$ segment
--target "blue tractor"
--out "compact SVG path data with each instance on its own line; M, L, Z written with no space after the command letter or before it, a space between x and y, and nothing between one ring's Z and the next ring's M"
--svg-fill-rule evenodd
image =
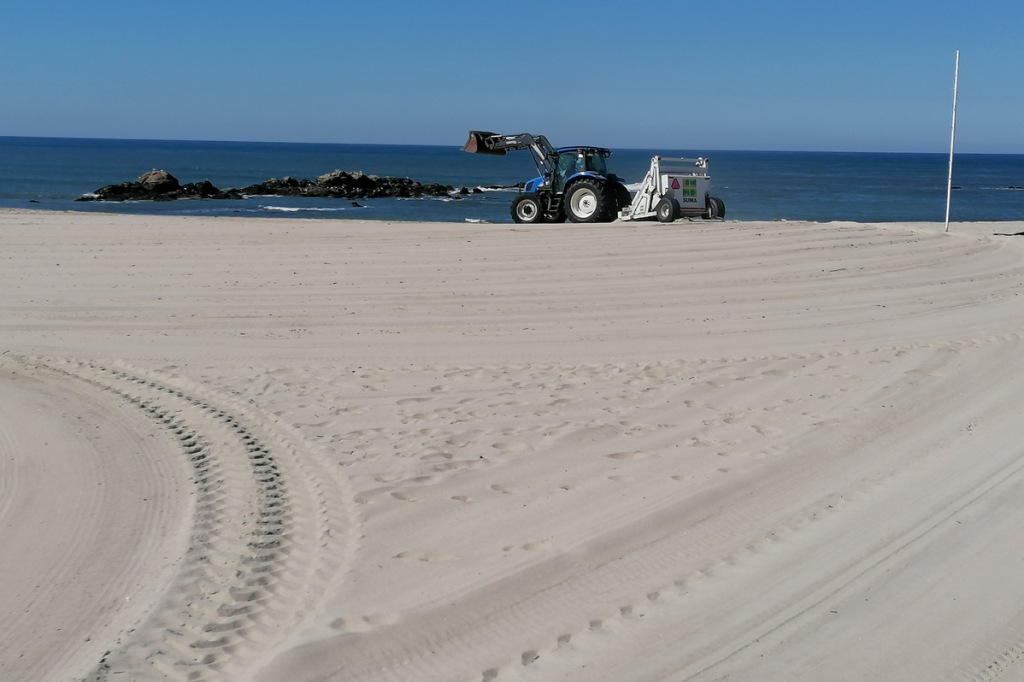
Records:
M510 151L527 150L531 153L540 176L526 182L509 209L515 223L561 223L568 219L576 223L611 222L617 218L620 210L630 205L632 200L630 193L615 175L608 173L606 160L611 154L610 149L586 146L554 148L543 135L522 134L502 135L481 131L471 131L463 150L472 153L495 155L503 155Z

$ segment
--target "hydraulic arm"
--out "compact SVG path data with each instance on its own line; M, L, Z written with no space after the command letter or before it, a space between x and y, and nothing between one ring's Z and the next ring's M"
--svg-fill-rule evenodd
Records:
M462 150L471 153L502 156L511 151L528 150L533 158L535 164L542 175L553 173L556 168L558 155L545 136L526 133L506 135L502 135L484 131L470 131L468 139Z

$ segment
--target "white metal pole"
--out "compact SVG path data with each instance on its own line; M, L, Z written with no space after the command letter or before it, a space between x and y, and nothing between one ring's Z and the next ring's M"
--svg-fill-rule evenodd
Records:
M948 232L949 228L951 197L954 153L955 138L956 132L956 119L958 88L958 77L959 71L960 51L956 50L956 64L955 68L952 119L951 138L949 160L949 166L947 186L947 194L945 220L945 231Z

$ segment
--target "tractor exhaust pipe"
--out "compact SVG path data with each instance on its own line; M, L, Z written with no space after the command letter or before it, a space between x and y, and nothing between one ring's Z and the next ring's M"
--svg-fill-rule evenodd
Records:
M494 141L501 138L494 133L483 131L470 131L468 139L462 148L463 151L470 153L501 156L506 154L506 150L493 148Z

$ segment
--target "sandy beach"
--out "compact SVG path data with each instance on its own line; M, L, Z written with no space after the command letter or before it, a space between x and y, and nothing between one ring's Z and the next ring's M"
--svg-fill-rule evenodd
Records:
M0 221L0 679L414 682L774 680L1024 680L1024 381L1024 223L882 224L723 221L545 226L132 216L3 210Z

